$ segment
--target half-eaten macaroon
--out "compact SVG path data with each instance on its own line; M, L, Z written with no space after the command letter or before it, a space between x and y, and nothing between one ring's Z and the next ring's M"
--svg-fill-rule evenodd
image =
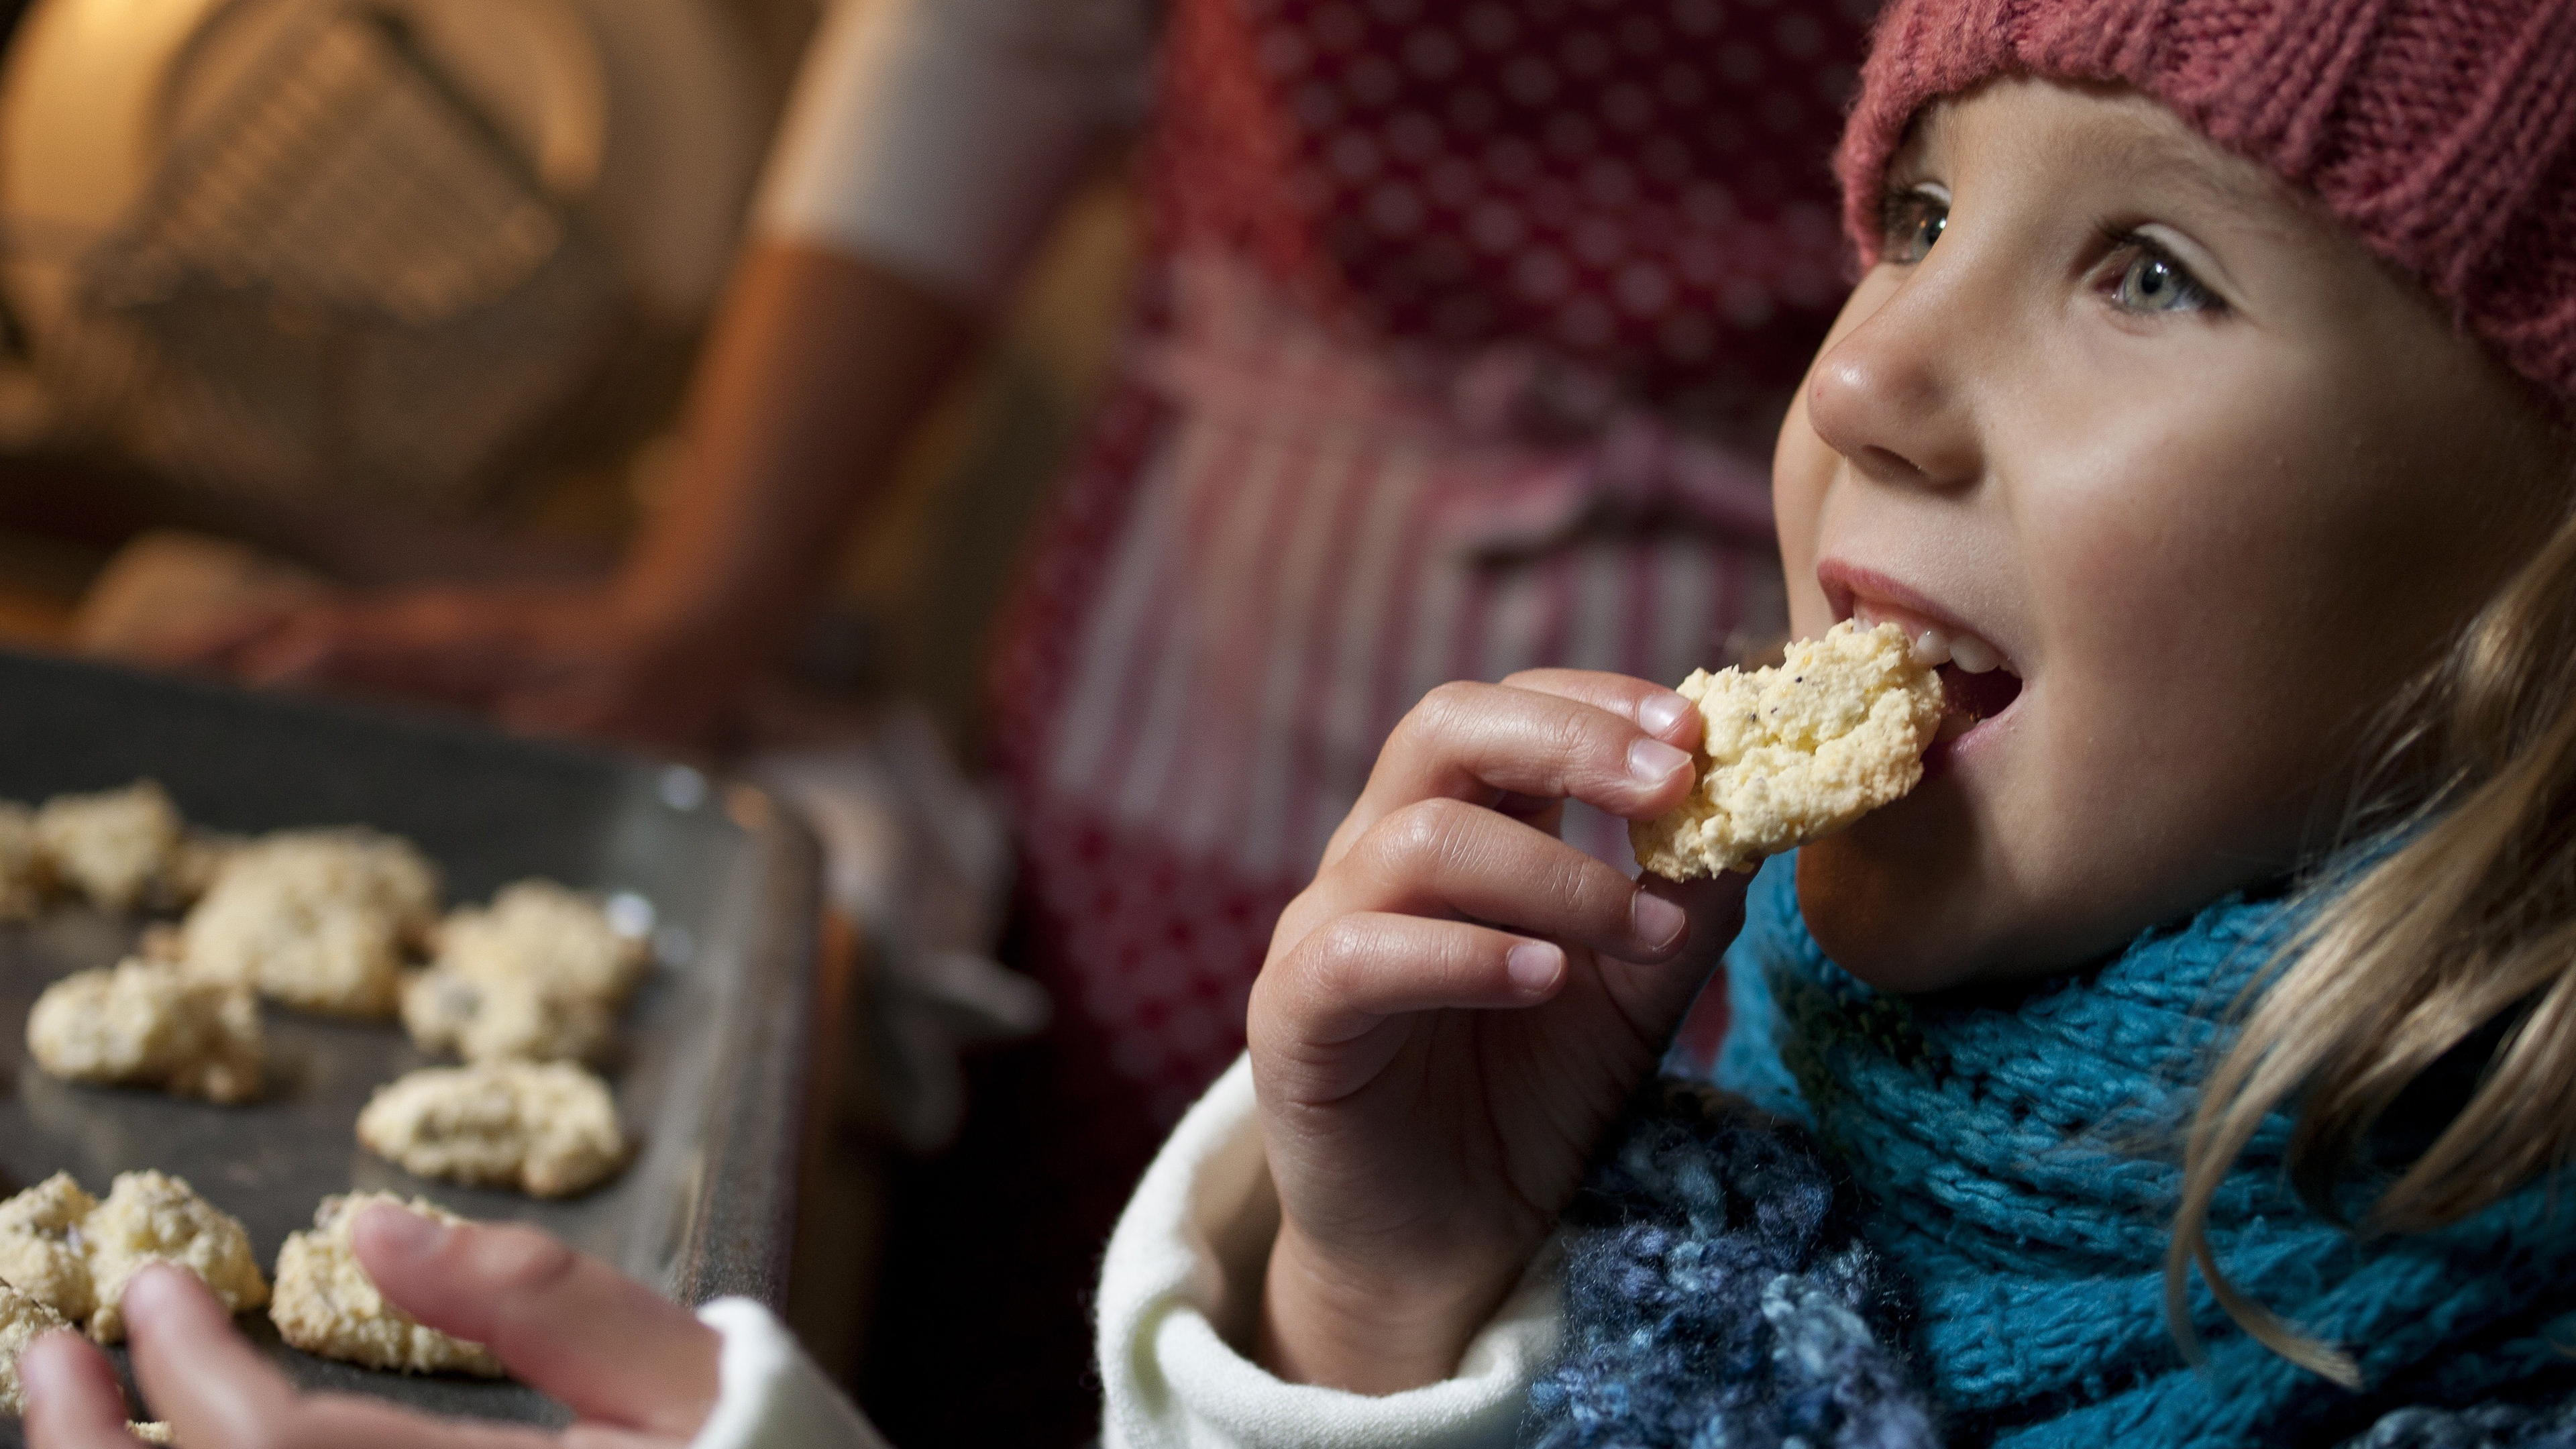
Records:
M1938 667L1921 659L1902 628L1890 622L1864 628L1845 620L1818 639L1794 642L1780 666L1753 670L1694 671L1677 689L1699 706L1705 734L1692 759L1698 775L1686 800L1664 816L1630 825L1631 842L1646 871L1681 881L1758 868L1761 860L1836 831L1912 790L1923 776L1922 755L1941 728L1947 707Z

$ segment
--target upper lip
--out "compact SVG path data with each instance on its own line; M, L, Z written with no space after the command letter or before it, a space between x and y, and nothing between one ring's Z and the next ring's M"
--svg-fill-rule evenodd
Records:
M1911 636L1927 626L1951 637L1974 636L2003 656L2005 666L2017 674L2021 672L2012 652L1990 634L1966 621L1919 590L1881 572L1839 560L1827 559L1818 564L1817 579L1824 591L1836 622L1848 621L1865 604L1882 617L1894 613Z

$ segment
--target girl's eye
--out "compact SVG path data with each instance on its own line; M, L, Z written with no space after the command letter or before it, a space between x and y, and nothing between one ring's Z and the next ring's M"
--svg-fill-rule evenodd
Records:
M1899 264L1911 264L1922 260L1946 229L1949 204L1944 198L1921 190L1890 196L1885 208L1883 252L1885 260Z
M2141 313L2183 313L2215 309L2221 305L2219 298L2175 258L2153 245L2133 238L2123 241L2129 256L2110 288L2114 303L2124 310Z

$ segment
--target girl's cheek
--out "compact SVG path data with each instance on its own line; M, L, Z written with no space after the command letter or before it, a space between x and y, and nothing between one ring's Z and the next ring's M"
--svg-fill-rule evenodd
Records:
M1773 505L1794 630L1802 638L1820 633L1830 625L1829 607L1815 575L1824 505L1839 459L1807 423L1802 390L1784 422L1774 460Z

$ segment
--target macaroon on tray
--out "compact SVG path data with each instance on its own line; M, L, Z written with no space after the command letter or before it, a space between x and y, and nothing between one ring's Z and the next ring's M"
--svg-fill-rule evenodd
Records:
M780 1299L812 972L816 866L811 840L764 797L686 768L501 736L467 725L0 653L0 881L0 1200L65 1174L103 1196L120 1174L164 1173L240 1223L256 1266L274 1273L290 1235L323 1242L346 1195L387 1193L475 1219L531 1221L687 1302L726 1292ZM335 1334L247 1308L237 1322L303 1382L388 1395L444 1411L546 1423L557 1408L466 1355L373 1354L379 1370L289 1349L278 1333L348 1359ZM0 1445L19 1443L15 1420L0 1419Z

